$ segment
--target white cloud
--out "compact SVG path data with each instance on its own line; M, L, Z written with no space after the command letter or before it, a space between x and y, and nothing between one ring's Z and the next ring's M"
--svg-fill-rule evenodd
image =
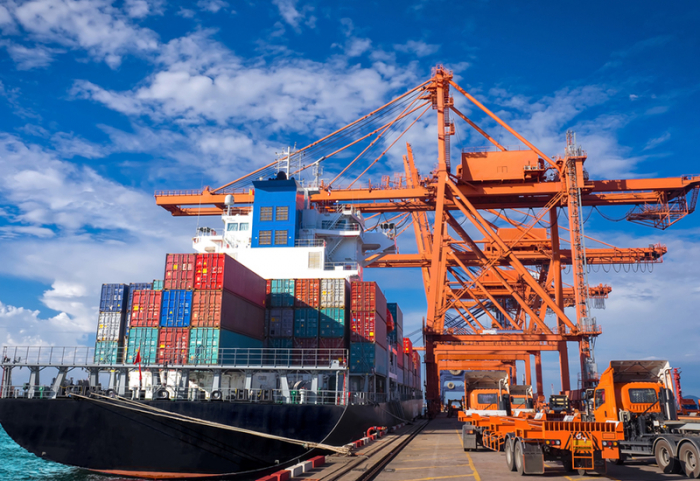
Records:
M216 13L220 10L225 8L229 6L229 4L222 0L199 0L196 5L201 9L212 13Z
M347 56L352 57L356 57L361 55L365 52L371 48L372 42L370 39L364 38L353 38L355 37L349 39L346 43L344 51Z
M67 47L84 49L92 56L107 63L110 67L115 68L121 63L122 56L127 53L143 54L153 52L158 46L157 36L153 31L134 25L129 16L114 7L106 0L35 0L18 4L8 4L10 12L30 38L42 43L56 43ZM143 14L143 4L138 2L127 3L128 12Z
M273 2L278 8L280 14L286 23L293 27L296 31L300 31L300 25L303 23L311 28L315 27L316 18L309 13L313 11L313 7L307 5L298 10L297 5L297 0L273 0Z
M409 40L404 44L395 44L394 47L397 51L405 53L409 53L413 54L417 57L422 57L430 55L436 53L439 49L440 46L435 44L428 44L422 41Z
M18 70L28 70L34 68L42 68L47 66L54 61L55 54L62 53L62 50L50 48L42 46L38 46L31 48L19 44L8 42L3 43L10 56L17 65Z
M643 150L649 150L654 148L669 140L670 140L671 136L670 132L665 132L665 133L658 137L649 140L645 146Z
M164 0L124 0L124 8L129 16L135 18L142 18L151 15L162 15L163 13Z

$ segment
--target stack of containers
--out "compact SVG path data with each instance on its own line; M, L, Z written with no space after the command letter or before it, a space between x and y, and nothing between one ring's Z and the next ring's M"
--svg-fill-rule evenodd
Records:
M414 368L413 347L411 341L407 338L403 338L403 349L404 357L403 355L404 369L404 383L409 386L414 387L414 378L413 380Z
M263 347L265 313L264 309L266 281L227 254L198 254L195 261L194 280L194 290L191 294L190 328L188 332L188 364L214 364L227 362L225 355L226 351L222 354L218 349L249 348L259 348Z
M347 316L349 311L347 307L350 295L350 288L348 282L344 279L321 279L320 284L320 318L319 347L323 349L346 349L348 344Z
M182 364L186 363L188 355L192 299L192 291L194 287L194 277L197 254L167 254L164 281L162 295L162 305L159 323L156 363Z
M142 290L151 290L153 285L150 281L145 283L129 283L128 299L126 311L126 328L130 327L130 323L132 312L132 308L133 298L134 292Z
M401 310L397 303L387 303L387 308L392 317L394 321L394 329L387 334L388 341L391 345L400 347L401 349L402 345L400 339L404 338L403 337L403 315Z
M159 290L136 290L129 296L132 298L126 359L126 363L134 363L138 351L140 353L141 363L155 363L158 343L158 327L160 323L163 291Z
M413 386L417 389L421 389L421 378L420 359L419 352L413 351L412 357L414 369L414 382Z
M350 362L350 373L363 374L377 373L384 376L388 376L387 333L386 319L387 307L386 300L376 282L357 281L351 283Z
M267 308L265 312L265 317L267 346L271 348L293 348L294 324L294 285L295 283L293 279L273 279L267 281L267 287L266 291L268 296Z
M319 330L320 310L319 312L320 283L320 279L294 279L294 339L293 344L294 348L309 349L317 349L319 346Z
M94 363L114 363L121 362L119 353L122 346L126 323L126 310L129 292L129 286L125 284L103 284L101 292Z

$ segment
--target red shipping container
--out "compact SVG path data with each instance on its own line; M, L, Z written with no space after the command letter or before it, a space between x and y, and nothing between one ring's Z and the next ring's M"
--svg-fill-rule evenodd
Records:
M293 344L295 351L292 351L292 363L299 363L303 361L304 364L313 365L320 362L328 362L326 357L326 361L322 361L317 350L319 343L319 338L294 338ZM304 349L306 351L300 351L300 349Z
M163 328L159 330L158 339L157 363L179 364L183 364L187 363L189 343L190 328Z
M351 283L351 310L356 311L377 311L382 317L386 317L387 305L387 300L376 282L355 281Z
M346 350L347 348L347 343L346 338L319 338L319 348L325 351L319 352L319 360L324 363L337 360L339 363L348 362Z
M391 313L388 308L387 308L385 317L387 326L387 333L391 332L395 329L395 325L393 317Z
M272 294L271 293L271 285L272 281L268 279L267 281L266 279L266 295Z
M295 307L304 307L319 308L320 304L320 279L295 279Z
M266 281L249 269L231 257L225 254L197 254L195 264L194 289L211 290L225 289L253 303L263 307L265 303L266 291Z
M412 358L413 356L413 361L415 370L418 371L420 370L420 357L418 353L419 352L413 351Z
M412 344L409 338L404 338L403 341L403 352L409 356L409 360L411 360L413 355L413 349Z
M375 342L381 346L386 348L387 342L386 321L376 312L370 311L353 311L351 314L351 321L350 325L351 331L351 342L359 342L364 343L371 342Z
M295 349L318 349L319 343L319 338L294 338L293 345Z
M137 290L133 292L131 317L129 327L159 327L162 299L162 291L146 290Z
M166 266L164 280L164 289L172 290L185 289L194 289L194 271L196 258L196 254L166 254Z
M195 290L192 294L191 317L190 326L196 328L206 327L223 329L241 334L256 339L262 340L264 336L265 309L228 291L222 290L213 290L201 291Z
M319 338L319 348L324 349L347 349L347 343L346 338Z

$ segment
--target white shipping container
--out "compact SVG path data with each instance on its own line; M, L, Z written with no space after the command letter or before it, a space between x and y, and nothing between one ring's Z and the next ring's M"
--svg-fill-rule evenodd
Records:
M347 300L347 292L348 288L346 279L321 279L321 291L320 308L346 308Z
M120 341L124 331L124 318L122 312L100 312L98 318L97 341L99 342L110 341L108 342Z

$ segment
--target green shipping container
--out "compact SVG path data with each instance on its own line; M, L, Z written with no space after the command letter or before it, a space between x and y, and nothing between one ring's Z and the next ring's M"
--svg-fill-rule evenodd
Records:
M158 328L144 327L135 327L128 330L129 334L127 342L127 351L126 364L133 364L136 358L136 353L140 350L141 364L155 363L158 345Z
M346 334L346 310L342 308L321 308L320 325L320 338L343 338Z
M262 341L240 334L225 330L213 328L192 328L190 332L188 364L217 364L237 361L238 359L243 360L244 353L239 351L240 356L236 355L235 358L233 352L221 351L235 348L242 349L257 349L263 347ZM256 353L258 357L260 353Z
M119 342L113 342L97 342L95 346L95 355L94 362L97 364L115 364L120 362L120 349Z
M270 307L293 307L295 302L295 283L294 279L272 279L270 286Z
M312 308L297 308L294 313L294 338L314 338L318 337L319 331L319 313L318 309Z
M154 280L153 283L152 289L158 291L163 290L164 286L164 280Z

